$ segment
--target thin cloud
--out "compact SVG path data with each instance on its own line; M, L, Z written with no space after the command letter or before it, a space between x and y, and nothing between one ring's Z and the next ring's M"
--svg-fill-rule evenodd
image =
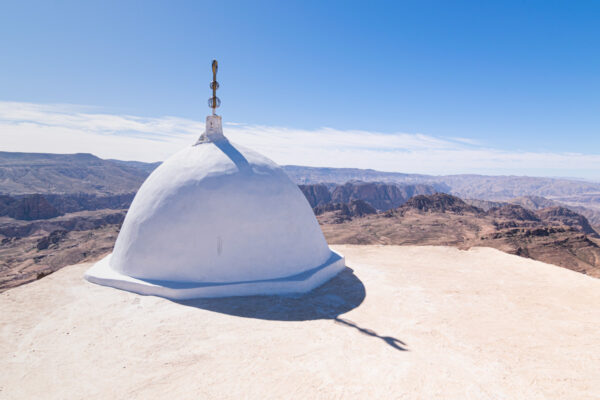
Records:
M454 141L471 145L476 145L478 146L482 144L478 141L473 139L460 137L451 137L450 139Z
M411 173L440 174L471 173L561 176L577 176L594 179L599 179L600 154L507 151L489 148L469 139L455 137L446 139L418 133L397 133L393 134L356 130L341 130L330 128L303 130L285 127L249 125L241 123L231 122L225 124L225 133L233 141L261 152L278 163L314 166L368 168ZM5 151L66 153L85 152L108 158L147 161L162 160L185 146L193 143L204 130L204 122L170 116L153 118L102 113L98 108L72 105L51 105L11 102L0 102L0 146Z

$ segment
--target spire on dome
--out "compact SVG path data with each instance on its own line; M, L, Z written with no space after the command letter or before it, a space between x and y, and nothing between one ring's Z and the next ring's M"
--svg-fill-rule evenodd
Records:
M218 64L217 60L213 60L212 63L213 80L210 85L210 87L212 90L212 97L208 100L208 104L211 109L212 107L212 115L216 115L215 111L220 105L221 101L216 95L216 91L219 87L219 83L217 82L216 77L218 69Z
M220 140L225 138L223 134L221 117L215 112L221 103L220 99L216 96L216 91L219 87L219 84L216 79L218 68L218 64L217 60L213 60L212 65L213 79L210 85L212 92L212 96L208 101L209 108L212 108L212 115L207 116L206 120L205 131L200 137L196 143L196 145L208 142L212 142L216 140Z

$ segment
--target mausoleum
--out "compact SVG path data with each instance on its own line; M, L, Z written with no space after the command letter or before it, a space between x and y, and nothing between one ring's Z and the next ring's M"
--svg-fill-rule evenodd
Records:
M205 131L195 144L183 149L163 162L145 181L136 195L126 216L113 251L87 271L85 278L91 282L139 293L175 299L230 296L280 294L307 292L329 280L345 267L344 258L329 247L308 202L297 186L278 165L260 154L230 142L223 133L221 116L214 114L220 102L215 93L218 86L216 76L217 64L213 61L213 97L208 101L214 113L207 117Z

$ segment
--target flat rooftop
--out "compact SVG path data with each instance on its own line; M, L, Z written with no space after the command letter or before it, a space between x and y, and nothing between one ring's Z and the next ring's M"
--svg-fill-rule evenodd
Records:
M265 399L353 398L448 399L596 399L600 397L600 280L561 268L482 247L464 251L449 247L381 246L332 246L346 257L348 268L331 281L304 296L210 299L175 302L155 297L147 297L89 283L82 278L90 264L71 265L41 280L0 293L0 398L89 399L215 398L224 399L256 398Z

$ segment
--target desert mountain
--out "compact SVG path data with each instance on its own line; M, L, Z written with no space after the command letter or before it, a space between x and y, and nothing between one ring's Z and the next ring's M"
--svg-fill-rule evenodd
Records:
M467 204L462 199L443 193L438 193L431 195L419 195L412 198L396 211L403 214L412 210L417 210L421 212L439 212L441 213L450 212L458 214L465 214L469 213L474 214L481 214L482 210Z
M13 195L34 194L62 194L83 193L99 195L106 195L135 192L147 176L149 167L144 168L126 163L104 160L90 154L57 154L0 152L0 193Z
M348 182L335 188L332 193L332 202L345 203L355 200L363 200L367 202L376 209L383 211L398 207L403 204L415 195L426 194L432 194L436 192L435 188L428 185L390 184L375 182Z
M352 200L347 203L329 203L317 206L313 209L316 215L321 215L327 213L332 219L326 221L330 223L339 223L350 220L354 217L360 217L372 214L376 214L377 210L364 200Z
M370 182L348 182L342 185L331 184L327 185L323 184L318 184L298 185L313 208L322 205L329 203L349 203L356 200L364 200L377 210L384 211L397 207L404 203L413 196L420 194L432 194L437 191L431 186L425 185L393 184L393 183Z
M493 247L509 253L523 256L550 263L600 278L600 249L595 232L584 217L569 210L553 207L534 212L517 205L507 205L486 211L470 205L458 198L447 194L439 193L427 196L416 196L398 208L382 213L348 217L341 214L339 210L327 211L317 216L329 243L415 245L448 245L466 248L477 246Z
M434 176L381 172L372 170L300 167L288 166L285 170L296 180L316 214L328 239L334 243L432 244L464 247L491 246L512 253L552 263L596 276L600 258L594 226L600 225L600 206L594 204L599 184L579 181L543 178L463 176ZM101 159L89 154L62 155L0 152L0 194L0 250L0 289L33 280L66 265L95 258L111 249L120 225L137 189L146 176L160 164ZM483 197L466 201L441 192L461 192ZM592 205L585 208L573 203L584 200ZM534 193L550 193L551 199ZM566 205L562 199L576 199ZM489 200L499 196L503 201Z
M510 203L517 204L531 210L538 210L551 207L565 207L576 213L583 215L588 220L591 225L600 227L600 205L596 204L592 204L588 207L566 203L563 203L556 200L552 200L539 196L524 196L509 200Z
M340 184L351 181L370 181L392 183L420 183L429 176L425 175L390 172L383 172L370 169L346 168L308 167L302 166L288 165L283 167L287 174L295 181L300 184L324 183L329 182ZM438 188L439 190L448 188Z
M81 194L39 194L16 196L0 195L0 216L7 216L17 220L33 220L53 218L68 213L83 211L89 211L107 209L127 209L133 200L135 193L130 193L101 196L79 193Z
M510 203L504 202L495 201L476 199L464 199L464 201L468 204L476 207L481 209L485 211L487 211L493 208L501 207L505 205Z
M588 221L584 216L564 207L556 206L545 208L540 210L536 213L543 222L552 225L568 226L574 228L579 231L598 238L598 233L591 227Z
M97 258L111 250L126 212L125 210L99 210L73 213L46 220L20 221L5 217L0 217L0 291L38 279L67 265Z
M534 196L531 195L527 196L523 196L515 198L508 200L510 203L519 205L527 209L532 210L537 210L550 207L556 206L561 204L557 202L546 198L541 196Z
M437 176L414 174L408 174L348 168L327 168L292 166L285 166L284 169L293 179L302 184L332 182L340 184L352 180L381 182L405 184L427 184L432 186L439 192L450 193L462 198L501 201L507 201L514 198L524 196L540 196L563 202L571 201L578 204L600 204L600 183L571 179L516 176L454 175Z
M142 171L147 175L148 175L162 163L158 162L149 163L137 161L128 161L112 159L105 160L116 164L122 166L129 168L133 168Z
M17 198L5 195L0 195L0 216L7 216L19 220L27 220L46 219L56 217L63 214L58 210L42 195L38 194L33 195L29 195L21 198Z
M540 219L534 212L515 204L507 204L502 206L493 208L487 211L487 215L495 218L514 221L515 222L540 222Z
M323 204L331 203L331 194L329 189L327 185L323 184L310 184L308 185L298 185L300 189L303 193L307 199L309 203L313 208Z
M438 176L384 172L366 169L284 166L283 168L297 184L306 185L323 183L327 185L342 185L352 181L388 183L402 185L425 185L434 191L452 194L462 198L495 201L508 201L523 205L529 209L547 207L551 204L542 205L539 198L543 197L548 201L556 201L571 208L579 206L597 210L600 223L600 183L569 179L545 178L514 176L454 175ZM35 194L64 194L83 193L97 195L109 195L135 192L147 176L160 163L146 163L135 161L104 160L90 154L60 154L0 152L0 194L14 195ZM395 193L389 193L381 198L373 197L371 205L382 210L394 203ZM359 198L343 189L339 189L339 198L333 199L334 202L345 202ZM417 194L430 194L429 189L415 189ZM404 198L410 197L410 193L403 193Z

